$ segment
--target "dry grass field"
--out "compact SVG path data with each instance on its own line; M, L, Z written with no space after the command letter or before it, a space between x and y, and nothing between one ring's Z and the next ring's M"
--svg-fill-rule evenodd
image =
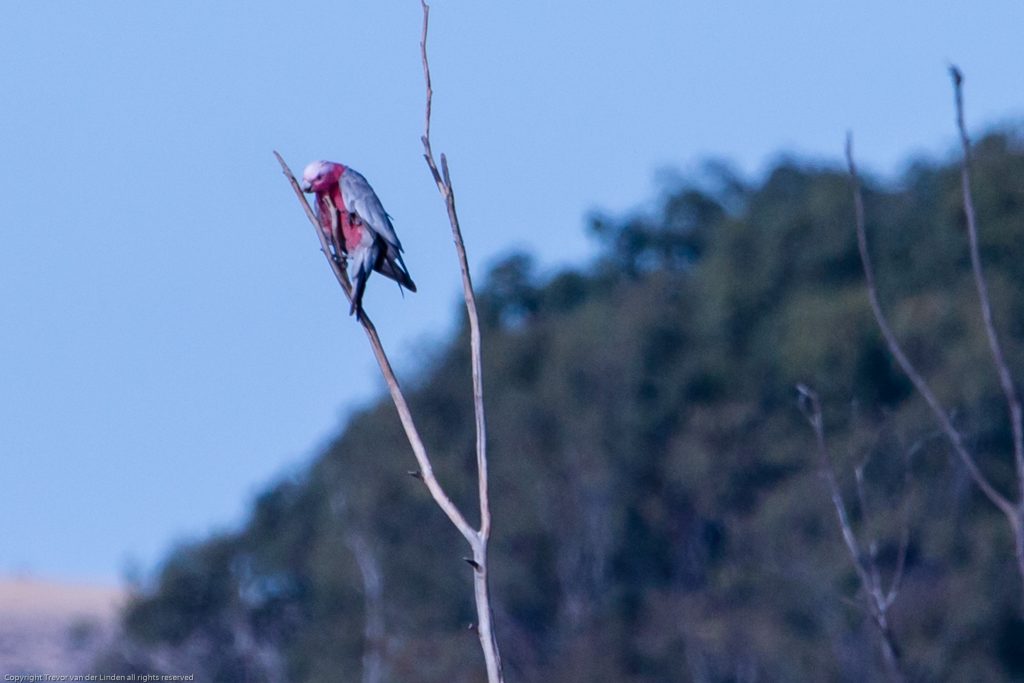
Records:
M112 637L117 607L124 598L124 591L118 587L54 582L29 578L0 577L0 674L83 674L89 672L89 666L96 651Z

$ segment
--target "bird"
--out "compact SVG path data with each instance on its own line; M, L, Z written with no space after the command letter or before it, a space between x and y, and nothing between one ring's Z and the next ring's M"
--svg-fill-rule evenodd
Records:
M358 320L363 321L362 299L370 273L376 271L398 283L399 287L414 292L418 291L402 258L403 248L388 214L374 190L362 174L340 163L320 160L312 162L304 168L301 190L315 195L317 217L320 228L331 250L330 257L339 263L346 263L353 286L350 314L354 314Z

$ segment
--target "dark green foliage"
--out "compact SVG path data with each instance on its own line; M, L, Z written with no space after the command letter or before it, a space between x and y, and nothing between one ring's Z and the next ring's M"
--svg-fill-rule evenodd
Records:
M883 345L867 304L856 249L849 181L841 171L785 161L754 186L715 165L704 179L668 195L654 214L592 220L603 254L589 269L540 278L527 255L513 255L493 268L481 291L495 527L491 554L496 620L510 681L604 681L877 680L882 676L875 633L858 603L858 584L816 467L812 434L796 407L794 384L811 383L822 395L833 456L858 529L879 540L879 564L886 573L896 564L900 501L907 500L911 533L905 584L891 616L913 680L1005 680L1024 677L1023 601L1006 522L978 493ZM365 622L364 582L350 537L361 534L382 571L388 681L481 681L482 662L475 634L470 573L463 543L409 471L415 466L392 405L383 401L359 414L303 476L278 483L260 497L244 531L174 552L149 591L128 607L124 626L137 644L127 661L145 661L159 645L197 653L215 680L271 680L269 671L293 681L358 680ZM898 185L867 187L868 222L883 300L899 336L947 406L999 489L1014 492L1006 410L989 360L970 276L956 166L917 162ZM1017 378L1024 376L1024 150L1011 135L991 135L977 144L975 194L997 319ZM474 439L465 328L424 372L409 398L440 479L471 518L475 518ZM867 511L854 503L852 469L867 457ZM909 457L913 486L904 485L904 457Z

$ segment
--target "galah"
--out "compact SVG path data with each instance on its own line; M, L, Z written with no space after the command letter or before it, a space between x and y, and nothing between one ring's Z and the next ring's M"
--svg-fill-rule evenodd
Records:
M353 284L351 313L362 319L362 298L370 273L375 270L412 292L416 292L416 287L409 274L402 257L402 247L391 221L380 200L363 175L339 163L327 161L314 161L306 167L303 174L302 191L315 193L317 215L320 227L333 252L331 257L340 262L347 261L349 274Z

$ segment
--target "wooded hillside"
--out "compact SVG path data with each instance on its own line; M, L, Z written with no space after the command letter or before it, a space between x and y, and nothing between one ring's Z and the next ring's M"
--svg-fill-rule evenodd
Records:
M480 280L494 526L490 556L497 627L509 681L710 681L881 680L878 639L858 596L859 584L816 461L814 436L797 405L796 383L807 383L821 394L831 452L858 533L878 540L878 565L884 574L895 568L905 501L910 533L904 580L890 615L906 669L913 680L1007 680L1024 678L1024 600L1006 520L980 493L937 429L934 417L891 359L870 312L857 250L849 179L844 171L786 160L752 183L715 164L666 195L652 214L593 217L589 225L602 255L584 269L539 274L527 254L510 255ZM475 616L462 540L428 499L390 400L359 413L302 475L275 483L260 496L243 531L177 549L124 616L128 639L102 665L149 674L163 663L219 681L356 681L375 666L386 681L480 681L483 663L471 624ZM1008 414L988 352L970 272L957 164L919 160L896 183L867 182L867 220L883 304L908 352L931 382L994 484L1011 495L1015 486ZM973 172L982 250L1000 332L1016 379L1024 375L1024 145L1013 134L993 134L978 142ZM417 376L403 378L439 476L465 510L474 510L474 433L468 353L462 328L455 339L424 357ZM864 464L866 511L854 492L854 467Z

